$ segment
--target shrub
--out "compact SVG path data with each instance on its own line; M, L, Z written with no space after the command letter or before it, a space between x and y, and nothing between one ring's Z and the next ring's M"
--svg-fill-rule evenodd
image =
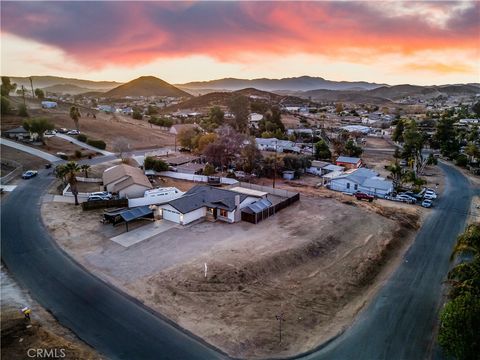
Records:
M87 144L88 144L99 149L100 149L104 150L106 147L106 143L102 140L98 140L89 139L87 140Z
M204 171L203 170L204 175L209 176L214 174L215 173L215 169L213 165L209 163L208 162L205 166Z
M84 134L79 134L77 137L78 140L82 142L87 142L88 139L86 135Z
M18 115L22 117L27 117L29 116L26 105L22 104L20 104L18 108Z
M456 164L461 167L466 167L468 163L468 157L466 155L462 154L461 154L457 156L455 160Z
M167 171L169 167L167 163L162 160L153 158L154 157L146 157L144 161L144 166L145 170L153 169L154 170L158 172L165 171Z
M83 154L82 153L80 150L75 150L75 157L77 158L81 158Z
M58 156L60 157L60 158L64 160L68 160L68 156L64 154L62 154Z
M10 114L12 109L9 101L5 96L1 96L1 114L7 115L5 114Z

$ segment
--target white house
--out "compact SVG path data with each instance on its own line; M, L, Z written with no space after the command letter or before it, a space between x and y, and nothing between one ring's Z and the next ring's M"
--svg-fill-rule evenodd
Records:
M106 169L102 175L103 184L107 191L114 193L118 193L120 198L136 198L143 197L146 190L152 189L152 185L141 169L124 164L120 164Z
M255 113L251 113L249 116L249 121L252 126L257 127L258 127L258 123L263 119L263 115L261 114Z
M182 225L186 225L196 220L205 219L210 221L214 221L218 220L230 223L241 221L241 209L250 204L258 200L260 196L248 193L244 193L205 185L196 185L179 198L159 206L160 215L165 219Z
M297 146L296 146L294 142L286 140L279 140L275 138L256 138L256 144L258 149L262 151L275 151L280 153L285 152L296 153L300 153L301 149Z
M57 102L49 101L42 101L41 104L42 108L48 108L46 109L55 108L57 107Z
M368 194L380 197L384 197L393 191L393 182L378 176L378 173L372 170L364 168L360 168L358 169L350 170L343 173L338 176L331 179L328 187L333 190L352 194L358 191L368 193Z

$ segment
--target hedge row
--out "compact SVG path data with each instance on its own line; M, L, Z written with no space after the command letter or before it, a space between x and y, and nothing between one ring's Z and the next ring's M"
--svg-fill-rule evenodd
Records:
M105 150L106 148L106 143L102 140L87 139L87 144L102 150Z

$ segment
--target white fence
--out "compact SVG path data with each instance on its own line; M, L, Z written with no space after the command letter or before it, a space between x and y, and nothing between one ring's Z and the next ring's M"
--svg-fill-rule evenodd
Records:
M177 192L179 193L168 194L164 196L154 196L144 197L140 198L128 199L128 206L129 208L134 207L152 205L158 205L163 204L180 197L185 193L182 192Z
M298 194L299 193L288 191L283 189L279 189L271 187L248 183L244 182L241 182L236 185L241 187L259 191L264 192L282 197L286 197L289 198L294 196Z
M155 174L162 176L178 179L191 181L198 182L203 182L207 183L208 181L208 176L182 173L175 172L169 171L166 171L162 172L158 172ZM232 185L240 183L237 180L229 178L221 177L220 179L222 184Z
M92 183L102 183L103 181L102 179L98 178L89 178L76 176L77 181L81 182Z

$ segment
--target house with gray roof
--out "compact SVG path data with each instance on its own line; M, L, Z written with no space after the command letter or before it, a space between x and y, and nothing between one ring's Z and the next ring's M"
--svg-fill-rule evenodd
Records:
M203 219L211 221L222 221L230 223L241 221L241 209L261 198L252 194L248 194L206 185L196 185L180 197L160 206L160 211L162 218L182 225L186 225L197 220Z
M393 191L393 182L380 177L379 174L372 170L364 168L358 168L360 169L349 170L330 180L328 187L333 190L351 194L353 194L358 191L382 198Z

